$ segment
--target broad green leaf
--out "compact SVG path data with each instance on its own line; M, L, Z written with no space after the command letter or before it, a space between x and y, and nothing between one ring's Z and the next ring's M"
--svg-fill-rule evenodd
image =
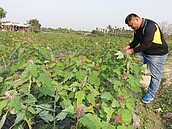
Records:
M57 120L61 120L61 121L65 119L67 115L67 113L62 111L63 112L59 113L56 117L57 117Z
M89 114L91 113L85 115L81 118L80 119L79 121L85 126L83 127L86 127L90 129L100 129L101 128L100 125L101 125L100 118L95 115L96 114Z
M14 97L16 98L11 99L10 105L16 109L17 110L21 110L21 106L20 102L21 104L20 99L19 97Z
M60 92L62 89L62 85L58 83L57 83L56 87L58 92Z
M61 103L60 101L60 105L64 108L71 106L71 101L68 99L64 99Z
M83 111L88 113L89 112L94 114L94 110L93 106L88 106L90 107L86 107L83 109L85 110Z
M52 110L51 105L47 104L41 104L39 105L35 105L36 107L36 113L39 113L44 110L46 111L50 111L53 112L53 108Z
M71 72L65 72L64 78L63 82L67 82L65 81L72 79L70 78L74 77L73 73Z
M37 44L33 44L33 48L37 50L39 50L39 45Z
M92 73L88 78L88 82L91 84L98 86L100 85L100 79L97 74L96 72L92 72Z
M42 86L41 88L40 86L40 91L43 95L47 96L46 95L54 97L55 93L54 89L52 87L48 86Z
M105 92L101 94L101 98L103 99L110 100L112 101L113 99L112 94L111 96L110 92Z
M101 106L102 108L109 107L107 103L103 102L102 102Z
M41 48L38 50L42 53L40 54L43 54L44 58L48 59L49 55L47 50L45 48Z
M113 69L113 73L114 72L119 76L121 76L121 66L116 67L118 68Z
M20 69L21 69L25 68L28 64L29 63L23 62L18 62L17 64L17 68Z
M141 92L142 91L140 85L137 80L137 79L134 78L136 77L129 75L129 79L128 77L127 81L130 85L131 86L131 90L135 92Z
M29 104L37 102L37 99L31 94L29 94L28 97L29 98L24 101Z
M7 100L2 100L0 103L0 117L3 109L4 108L7 106Z
M75 113L74 106L70 105L71 106L67 107L63 110L61 111L66 112L73 114Z
M0 67L0 73L2 73L6 71L8 71L8 69L4 67Z
M117 107L121 106L120 105L117 100L113 99L111 106L114 108Z
M38 80L44 84L44 85L51 86L51 82L52 80L47 74L43 73L42 72L38 78Z
M77 89L74 87L80 87L81 85L81 83L75 82L74 82L68 87L71 87ZM75 92L75 91L76 90L72 91Z
M129 129L125 126L118 126L117 129Z
M130 125L126 128L129 129L136 129L131 125Z
M130 110L126 109L122 109L120 112L121 115L122 113L122 122L126 124L130 124L132 119L132 114Z
M28 86L29 84L28 83L24 83L23 85L22 83L22 88L19 89L20 94L21 93L28 94Z
M54 120L52 114L48 113L50 112L48 111L43 110L43 111L39 113L39 116L47 123L52 122Z
M21 121L24 120L25 114L25 113L20 111L20 112L17 113L17 116L15 120L15 124L17 124Z
M75 97L77 100L77 105L83 104L82 103L83 99L85 99L85 92L83 91L78 91L77 93L76 91Z
M32 76L37 77L38 76L38 72L37 67L35 64L30 64L28 67L28 69L30 72Z
M54 73L57 77L57 75L63 77L65 73L64 74L64 70L63 72L60 68L56 67L55 69L55 73Z
M102 65L101 68L103 71L107 69L109 67L106 65Z
M28 109L28 111L32 113L32 114L36 114L36 113L35 109L31 106L29 106Z
M116 126L110 124L110 123L103 121L102 120L101 125L102 129L116 129Z
M81 70L81 69L75 73L76 78L80 81L78 82L81 82L85 79L87 75L87 71L85 70Z
M134 111L134 107L128 102L127 101L126 106L129 110Z
M18 61L17 64L13 64L10 68L9 66L10 70L10 72L12 73L16 73L14 72L17 71L17 70L25 68L28 64L28 62L27 64L24 60L24 62L22 61Z
M0 82L3 82L3 78L1 76L0 78Z
M124 98L128 104L129 103L132 107L135 107L136 103L135 105L136 98L134 98L130 96L129 98Z
M30 78L29 76L22 76L21 79L19 79L15 81L12 82L14 83L12 83L14 88L18 88L17 87L25 84Z
M6 49L7 48L3 45L0 45L0 52L3 53Z
M104 107L104 111L106 112L107 116L107 118L111 118L112 115L115 110L111 108L108 107Z
M88 84L87 89L91 91L91 92L94 96L95 97L99 95L100 94L97 90L92 87L94 86L89 85Z
M142 91L140 86L134 85L132 85L131 88L132 91L137 92L141 92Z
M109 78L108 81L112 83L114 86L114 90L116 90L121 84L121 82L115 78Z
M62 96L68 96L68 94L67 90L62 90L60 94Z
M86 98L90 104L91 103L94 107L95 105L95 98L94 94L88 94L86 97Z
M61 98L59 96L55 95L55 102L56 102Z

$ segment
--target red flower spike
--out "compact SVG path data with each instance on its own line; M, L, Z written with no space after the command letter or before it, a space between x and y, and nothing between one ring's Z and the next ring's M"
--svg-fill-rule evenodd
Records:
M28 60L29 65L30 64L34 64L34 61L32 60Z
M83 63L83 59L81 58L78 60L82 63Z
M15 96L10 93L8 92L10 91L6 91L5 94L6 98L13 99L11 98L15 98Z
M32 43L33 41L32 37L31 39L30 37L29 42Z
M120 103L124 101L124 98L123 97L119 97L118 100L119 104Z
M117 115L115 118L115 122L119 122L122 118L122 116L121 115Z
M80 118L82 117L83 110L82 107L79 107L77 110L77 117Z

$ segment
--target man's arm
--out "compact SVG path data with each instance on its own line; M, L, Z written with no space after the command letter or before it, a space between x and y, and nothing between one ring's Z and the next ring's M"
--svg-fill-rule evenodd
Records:
M131 50L131 48L135 48L139 43L140 41L136 34L137 33L134 33L134 37L132 42L129 44L130 48Z
M145 42L141 44L137 47L133 49L134 53L137 53L145 50L150 47L151 47L152 43L152 41L149 41Z
M134 34L134 37L132 42L125 47L124 48L123 50L128 54L130 55L134 53L133 47L134 48L139 44L139 40L136 34Z

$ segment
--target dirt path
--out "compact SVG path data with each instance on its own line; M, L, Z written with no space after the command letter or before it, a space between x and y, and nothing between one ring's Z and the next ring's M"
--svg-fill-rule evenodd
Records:
M172 109L170 105L172 104L172 100L169 98L172 98L172 90L168 90L172 88L172 56L170 56L168 57L163 70L163 76L160 88L155 99L151 103L147 104L142 104L144 103L139 104L139 109L138 109L140 113L139 114L141 121L140 125L144 128L153 129L153 128L158 129L168 129L172 123L171 118L164 117L162 116L168 115L172 115ZM146 66L144 66L145 68L145 75L141 76L143 77L143 80L141 82L142 85L146 90L148 86L150 81L150 76L147 70L146 71Z
M163 76L162 85L166 87L167 86L168 86L172 85L172 56L171 56L169 57L168 57L164 67L163 74Z

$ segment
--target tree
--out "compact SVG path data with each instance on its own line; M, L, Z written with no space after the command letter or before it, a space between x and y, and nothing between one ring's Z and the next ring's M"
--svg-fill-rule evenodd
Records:
M0 20L3 18L5 18L7 13L1 6L0 8Z
M108 25L107 30L108 28L108 34L111 35L113 34L113 29L111 25Z
M35 32L36 33L40 32L41 27L41 23L40 25L39 20L35 19L30 19L32 20L27 21L27 24L29 24L29 29L31 32Z
M172 24L170 24L166 21L162 21L164 22L159 23L159 25L163 34L167 35L171 35L172 33Z

